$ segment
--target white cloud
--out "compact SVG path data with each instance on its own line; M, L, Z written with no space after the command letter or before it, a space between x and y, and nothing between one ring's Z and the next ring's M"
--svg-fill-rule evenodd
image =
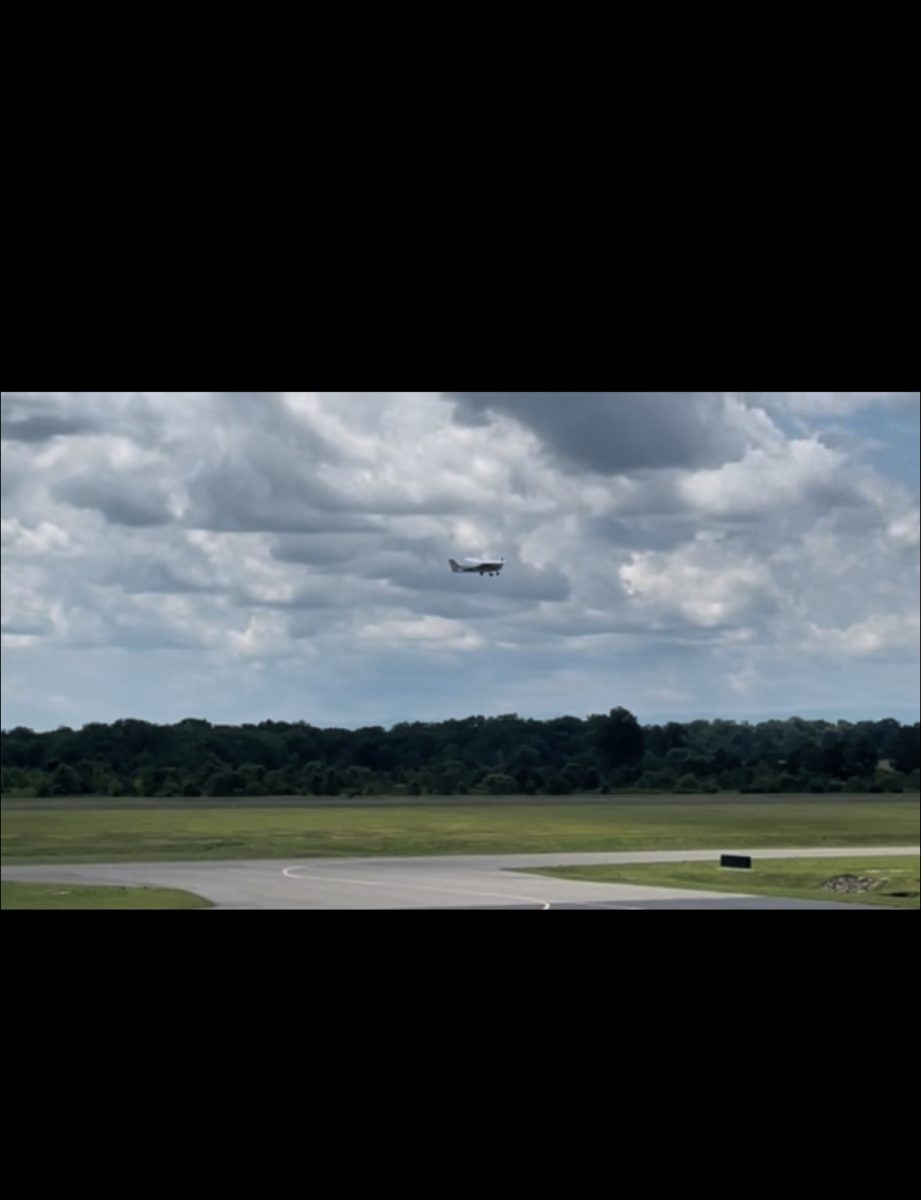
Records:
M629 562L620 568L620 578L633 603L657 617L679 617L699 626L717 626L744 619L748 615L772 606L776 598L768 567L750 557L735 559L722 542L703 538L673 552L633 554Z
M478 634L461 622L436 616L414 617L410 614L367 623L357 630L357 637L363 643L381 644L393 648L415 643L423 643L436 650L474 650L483 646L483 640Z
M44 696L68 695L91 716L136 701L164 720L189 714L197 703L243 720L261 717L254 705L348 723L351 714L425 717L428 712L601 710L606 699L634 706L752 705L784 695L834 699L845 685L837 671L886 664L878 702L917 696L917 626L906 615L919 596L917 495L852 453L846 435L834 444L784 416L848 419L917 403L917 393L476 393L459 400L442 393L3 393L2 497L4 724L23 708L34 722L56 720ZM508 566L500 581L451 575L448 556L504 553ZM814 677L807 687L797 662L806 645ZM879 443L891 449L893 433L880 426ZM859 693L868 674L848 676Z
M861 656L896 651L917 651L921 619L917 610L907 612L882 614L859 621L844 629L822 627L816 624L810 624L810 638L802 644L804 649L826 651L831 650L840 654Z
M678 491L684 501L705 516L732 517L752 516L769 512L777 507L794 505L830 494L840 501L846 499L849 487L844 471L845 456L815 440L793 439L770 452L757 448L750 449L741 461L727 464L717 469L689 473L679 484Z
M917 507L915 509L904 513L892 520L888 526L888 533L896 541L909 548L918 548L921 543L921 513Z
M0 520L0 546L10 552L17 552L24 556L44 556L67 552L72 540L66 531L50 521L42 520L34 527L28 527L16 518L7 519Z

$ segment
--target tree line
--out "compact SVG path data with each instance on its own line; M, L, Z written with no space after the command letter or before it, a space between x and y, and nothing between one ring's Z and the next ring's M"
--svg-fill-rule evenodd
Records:
M754 723L712 719L644 726L624 707L605 714L540 720L520 718L517 714L347 729L318 727L302 722L263 721L257 724L223 725L192 717L167 726L131 718L39 733L23 726L0 731L0 791L7 796L211 797L429 795L570 795L630 789L663 792L917 792L921 778L921 724L907 725L892 719L851 723L792 718Z

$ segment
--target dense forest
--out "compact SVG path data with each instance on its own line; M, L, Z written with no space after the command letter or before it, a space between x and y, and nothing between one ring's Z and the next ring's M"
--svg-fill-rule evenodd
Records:
M918 792L921 778L921 727L892 720L829 723L793 718L752 724L721 719L642 726L629 711L619 707L606 715L535 720L509 715L367 727L354 730L272 721L230 727L190 718L169 726L131 719L38 733L23 727L0 731L0 791L19 797L79 795L168 797L429 795L582 794L628 789L664 792Z

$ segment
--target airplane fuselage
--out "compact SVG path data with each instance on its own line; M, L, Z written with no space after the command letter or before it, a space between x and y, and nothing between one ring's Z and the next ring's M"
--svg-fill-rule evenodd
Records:
M480 575L498 576L504 565L504 560L478 560L466 559L459 563L453 559L448 560L454 573L476 573Z

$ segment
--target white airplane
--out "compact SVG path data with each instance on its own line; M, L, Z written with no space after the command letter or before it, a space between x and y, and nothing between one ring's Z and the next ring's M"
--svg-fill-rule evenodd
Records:
M504 565L505 559L481 559L465 558L459 563L452 558L449 562L453 573L478 573L482 575L498 576Z

